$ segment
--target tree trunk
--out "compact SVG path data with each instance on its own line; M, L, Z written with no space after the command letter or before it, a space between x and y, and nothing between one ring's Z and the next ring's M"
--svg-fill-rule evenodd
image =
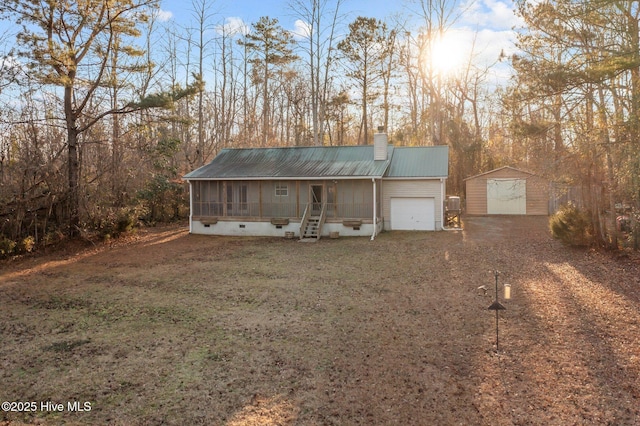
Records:
M602 132L603 144L605 152L606 158L607 186L608 192L609 214L607 218L605 230L608 236L607 241L609 248L613 250L618 248L618 243L616 221L615 196L617 191L614 166L611 149L611 142L609 134L609 122L603 107L598 109L600 121L603 127ZM602 87L598 87L598 92L600 104L605 105L606 101Z
M268 143L270 130L269 117L269 98L268 93L269 71L269 64L268 60L269 56L269 52L268 49L265 53L264 73L263 92L263 123L262 142L262 146L266 147Z
M368 135L368 122L367 109L367 105L368 99L367 101L368 91L367 82L365 76L365 81L363 83L363 89L362 114L363 132L363 136L359 143L362 145L367 145ZM366 64L365 66L365 74L366 76Z
M64 92L64 105L67 128L68 164L68 232L70 236L77 236L79 233L79 225L80 221L79 212L79 168L78 139L77 118L73 110L72 101L73 90L71 86L66 86Z

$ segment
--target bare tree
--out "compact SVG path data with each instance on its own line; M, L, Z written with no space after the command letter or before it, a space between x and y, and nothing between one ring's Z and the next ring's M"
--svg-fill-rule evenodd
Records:
M207 0L192 0L192 13L196 19L197 29L197 40L196 47L198 50L198 69L197 73L200 79L204 74L204 62L209 44L213 42L214 38L204 38L207 32L211 33L214 28L211 21L214 14L211 10L212 4ZM197 95L198 103L198 128L197 132L198 136L197 165L203 165L207 159L209 154L206 150L205 143L204 120L204 85Z
M458 0L417 0L419 10L418 14L423 20L423 29L420 38L419 50L421 57L421 73L424 86L428 88L429 106L428 110L429 124L429 134L430 144L436 145L445 143L444 138L444 105L442 104L443 90L442 76L438 74L431 59L435 47L438 42L458 19L462 11Z
M340 9L344 0L336 0L332 6L328 0L292 0L290 7L302 21L300 25L304 28L301 35L305 42L303 49L308 56L307 64L309 71L310 95L314 145L323 145L323 139L325 118L331 82L331 67L334 57L336 30L341 18Z

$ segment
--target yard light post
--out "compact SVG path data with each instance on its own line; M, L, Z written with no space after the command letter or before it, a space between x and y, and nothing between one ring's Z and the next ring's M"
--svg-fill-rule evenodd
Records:
M496 314L496 352L499 352L499 311L507 309L499 302L498 293L498 283L499 271L495 270L494 272L495 280L495 300L488 308L488 310L494 310ZM510 299L511 294L511 290L510 285L506 284L504 286L504 299Z

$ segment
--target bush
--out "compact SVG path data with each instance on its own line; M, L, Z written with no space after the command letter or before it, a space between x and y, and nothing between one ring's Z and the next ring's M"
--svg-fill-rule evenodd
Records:
M593 240L593 230L587 212L578 208L571 204L564 206L551 216L549 221L550 231L554 238L558 239L564 243L571 246L586 246L591 244Z
M16 246L16 244L14 241L3 236L0 236L0 258L8 257L9 256L13 254Z
M64 234L61 230L57 229L53 229L53 230L48 231L45 235L42 242L45 247L55 245L59 243L64 240L65 237Z
M98 209L86 225L89 232L94 232L102 238L106 239L117 238L122 234L126 234L134 230L138 223L138 219L143 209L135 206L130 207L116 208L111 207Z
M116 235L130 232L135 228L138 221L138 212L134 209L121 209L117 214L115 224L115 229Z
M31 236L28 236L22 239L17 242L7 238L3 236L0 236L0 259L9 257L13 255L18 255L22 253L29 253L33 251L36 245L35 238Z
M138 199L146 208L147 213L144 218L147 223L164 222L169 222L181 218L181 214L188 210L188 200L185 196L184 185L178 182L174 181L163 175L156 175L153 179L149 181L143 190L139 191L137 195Z
M20 251L28 253L31 253L34 249L36 245L36 242L34 237L33 236L29 236L23 239L22 240L20 246Z

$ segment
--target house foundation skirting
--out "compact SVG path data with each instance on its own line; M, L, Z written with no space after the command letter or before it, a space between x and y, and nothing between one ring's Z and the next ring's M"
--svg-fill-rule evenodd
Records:
M191 233L195 234L229 236L254 236L277 237L286 237L288 233L293 232L294 237L299 237L300 233L300 221L291 221L287 224L283 222L273 221L240 220L226 219L211 220L209 219L191 219ZM329 237L332 232L336 232L341 236L371 236L375 227L370 221L356 224L349 222L345 225L342 220L338 222L326 221L322 228L322 237ZM380 221L376 224L378 233L382 231L383 221Z

